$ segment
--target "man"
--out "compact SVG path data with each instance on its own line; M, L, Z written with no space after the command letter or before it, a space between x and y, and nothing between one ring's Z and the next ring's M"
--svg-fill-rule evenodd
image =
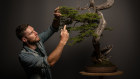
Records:
M43 44L54 32L58 31L59 25L59 21L61 14L59 11L59 8L56 8L54 13L55 19L54 19L52 24L46 31L39 34L35 31L33 27L28 24L23 24L17 27L16 30L16 34L19 39L23 42L23 48L19 54L19 60L25 71L27 73L28 79L52 79L50 71L50 67L54 65L60 57L63 49L65 45L66 44L69 37L69 34L67 30L66 29L66 24L62 30L61 28L61 32L60 37L61 35L60 41L58 45L48 57L47 54L43 45Z

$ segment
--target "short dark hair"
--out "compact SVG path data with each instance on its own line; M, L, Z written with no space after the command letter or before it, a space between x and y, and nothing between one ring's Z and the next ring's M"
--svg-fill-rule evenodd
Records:
M22 24L16 27L16 36L21 40L24 35L24 31L26 30L29 25L30 24Z

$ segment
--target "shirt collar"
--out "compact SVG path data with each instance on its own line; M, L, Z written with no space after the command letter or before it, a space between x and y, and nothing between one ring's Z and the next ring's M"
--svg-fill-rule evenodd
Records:
M38 52L30 48L24 44L23 43L23 48L28 51L31 52L38 53ZM41 45L40 41L36 43L37 46L44 55L45 51Z

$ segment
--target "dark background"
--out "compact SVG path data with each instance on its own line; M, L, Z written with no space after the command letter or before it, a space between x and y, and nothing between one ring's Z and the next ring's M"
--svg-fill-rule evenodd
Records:
M58 6L67 6L74 7L85 6L89 0L1 0L0 3L0 51L1 49L0 56L0 78L3 79L9 79L7 78L16 79L25 79L26 77L25 73L20 64L18 60L18 56L17 53L20 52L21 48L22 48L22 44L16 37L15 33L15 29L18 25L27 23L33 25L35 28L39 33L43 31L48 28L51 24L53 19L53 13L54 9ZM102 11L107 22L107 26L112 27L114 31L104 31L103 34L103 38L101 38L102 46L110 44L113 44L114 46L110 54L112 56L111 61L118 66L119 70L121 70L125 73L121 76L105 77L105 79L131 79L140 78L140 68L139 57L140 49L140 40L139 36L140 30L139 20L140 14L139 8L140 2L139 0L115 0L115 2L113 6L109 9ZM80 75L79 72L83 70L86 65L88 64L91 54L93 50L92 44L91 42L92 38L88 38L82 42L73 46L65 46L62 55L60 59L53 68L52 71L53 79L85 79L85 77ZM59 40L60 30L59 32L54 34L45 44L46 49L50 53L54 50L58 43L60 39ZM94 0L99 4L104 2L107 0Z

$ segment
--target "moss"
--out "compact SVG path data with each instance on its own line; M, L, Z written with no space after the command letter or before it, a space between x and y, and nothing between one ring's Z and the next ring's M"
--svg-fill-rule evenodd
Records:
M94 63L93 66L98 67L109 67L116 66L110 61L104 61L100 63Z

